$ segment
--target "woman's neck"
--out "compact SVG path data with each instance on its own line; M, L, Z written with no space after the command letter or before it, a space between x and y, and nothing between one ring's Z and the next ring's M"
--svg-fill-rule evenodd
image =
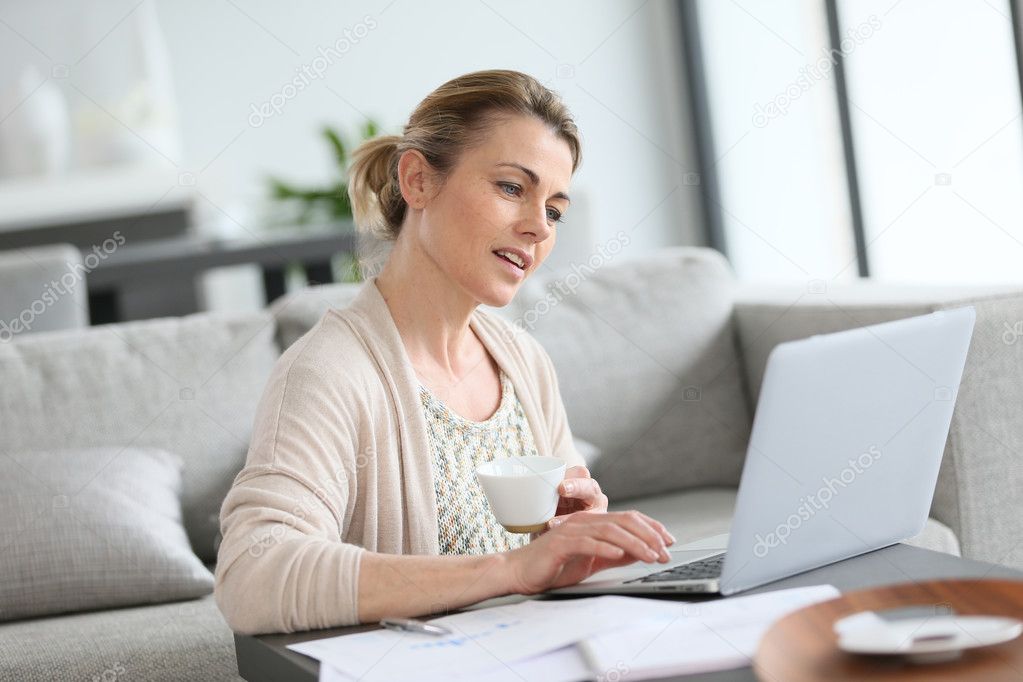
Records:
M392 249L385 265L375 279L376 285L388 306L409 357L415 367L431 373L437 372L458 379L478 361L479 341L468 325L478 303L458 286L419 249L406 249L400 237Z

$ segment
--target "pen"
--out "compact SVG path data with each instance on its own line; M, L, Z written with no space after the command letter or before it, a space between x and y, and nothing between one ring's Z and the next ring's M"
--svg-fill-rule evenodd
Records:
M439 636L451 633L450 628L413 619L399 618L384 618L378 623L382 626L386 628L399 631L414 632Z

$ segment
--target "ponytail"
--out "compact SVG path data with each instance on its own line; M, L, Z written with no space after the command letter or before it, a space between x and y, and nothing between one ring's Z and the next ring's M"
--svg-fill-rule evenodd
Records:
M353 153L353 160L349 170L348 190L356 226L361 230L381 239L388 240L395 239L403 221L406 206L400 191L397 175L400 136L390 135L375 138L364 143Z

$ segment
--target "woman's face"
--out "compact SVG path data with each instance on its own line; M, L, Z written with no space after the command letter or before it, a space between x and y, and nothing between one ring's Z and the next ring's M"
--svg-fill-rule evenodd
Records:
M568 192L572 171L572 158L569 146L542 122L534 117L517 116L501 118L483 142L463 152L444 183L432 193L424 206L418 235L423 252L475 301L499 307L510 302L522 282L540 267L554 246L558 221L569 205ZM505 256L498 255L499 251L513 252Z

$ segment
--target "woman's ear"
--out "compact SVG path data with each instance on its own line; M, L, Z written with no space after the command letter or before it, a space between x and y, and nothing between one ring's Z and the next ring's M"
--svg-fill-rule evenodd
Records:
M421 152L414 150L406 150L400 158L398 165L398 177L402 196L409 207L415 209L422 209L426 204L431 192L431 186L430 182L431 172L430 165Z

